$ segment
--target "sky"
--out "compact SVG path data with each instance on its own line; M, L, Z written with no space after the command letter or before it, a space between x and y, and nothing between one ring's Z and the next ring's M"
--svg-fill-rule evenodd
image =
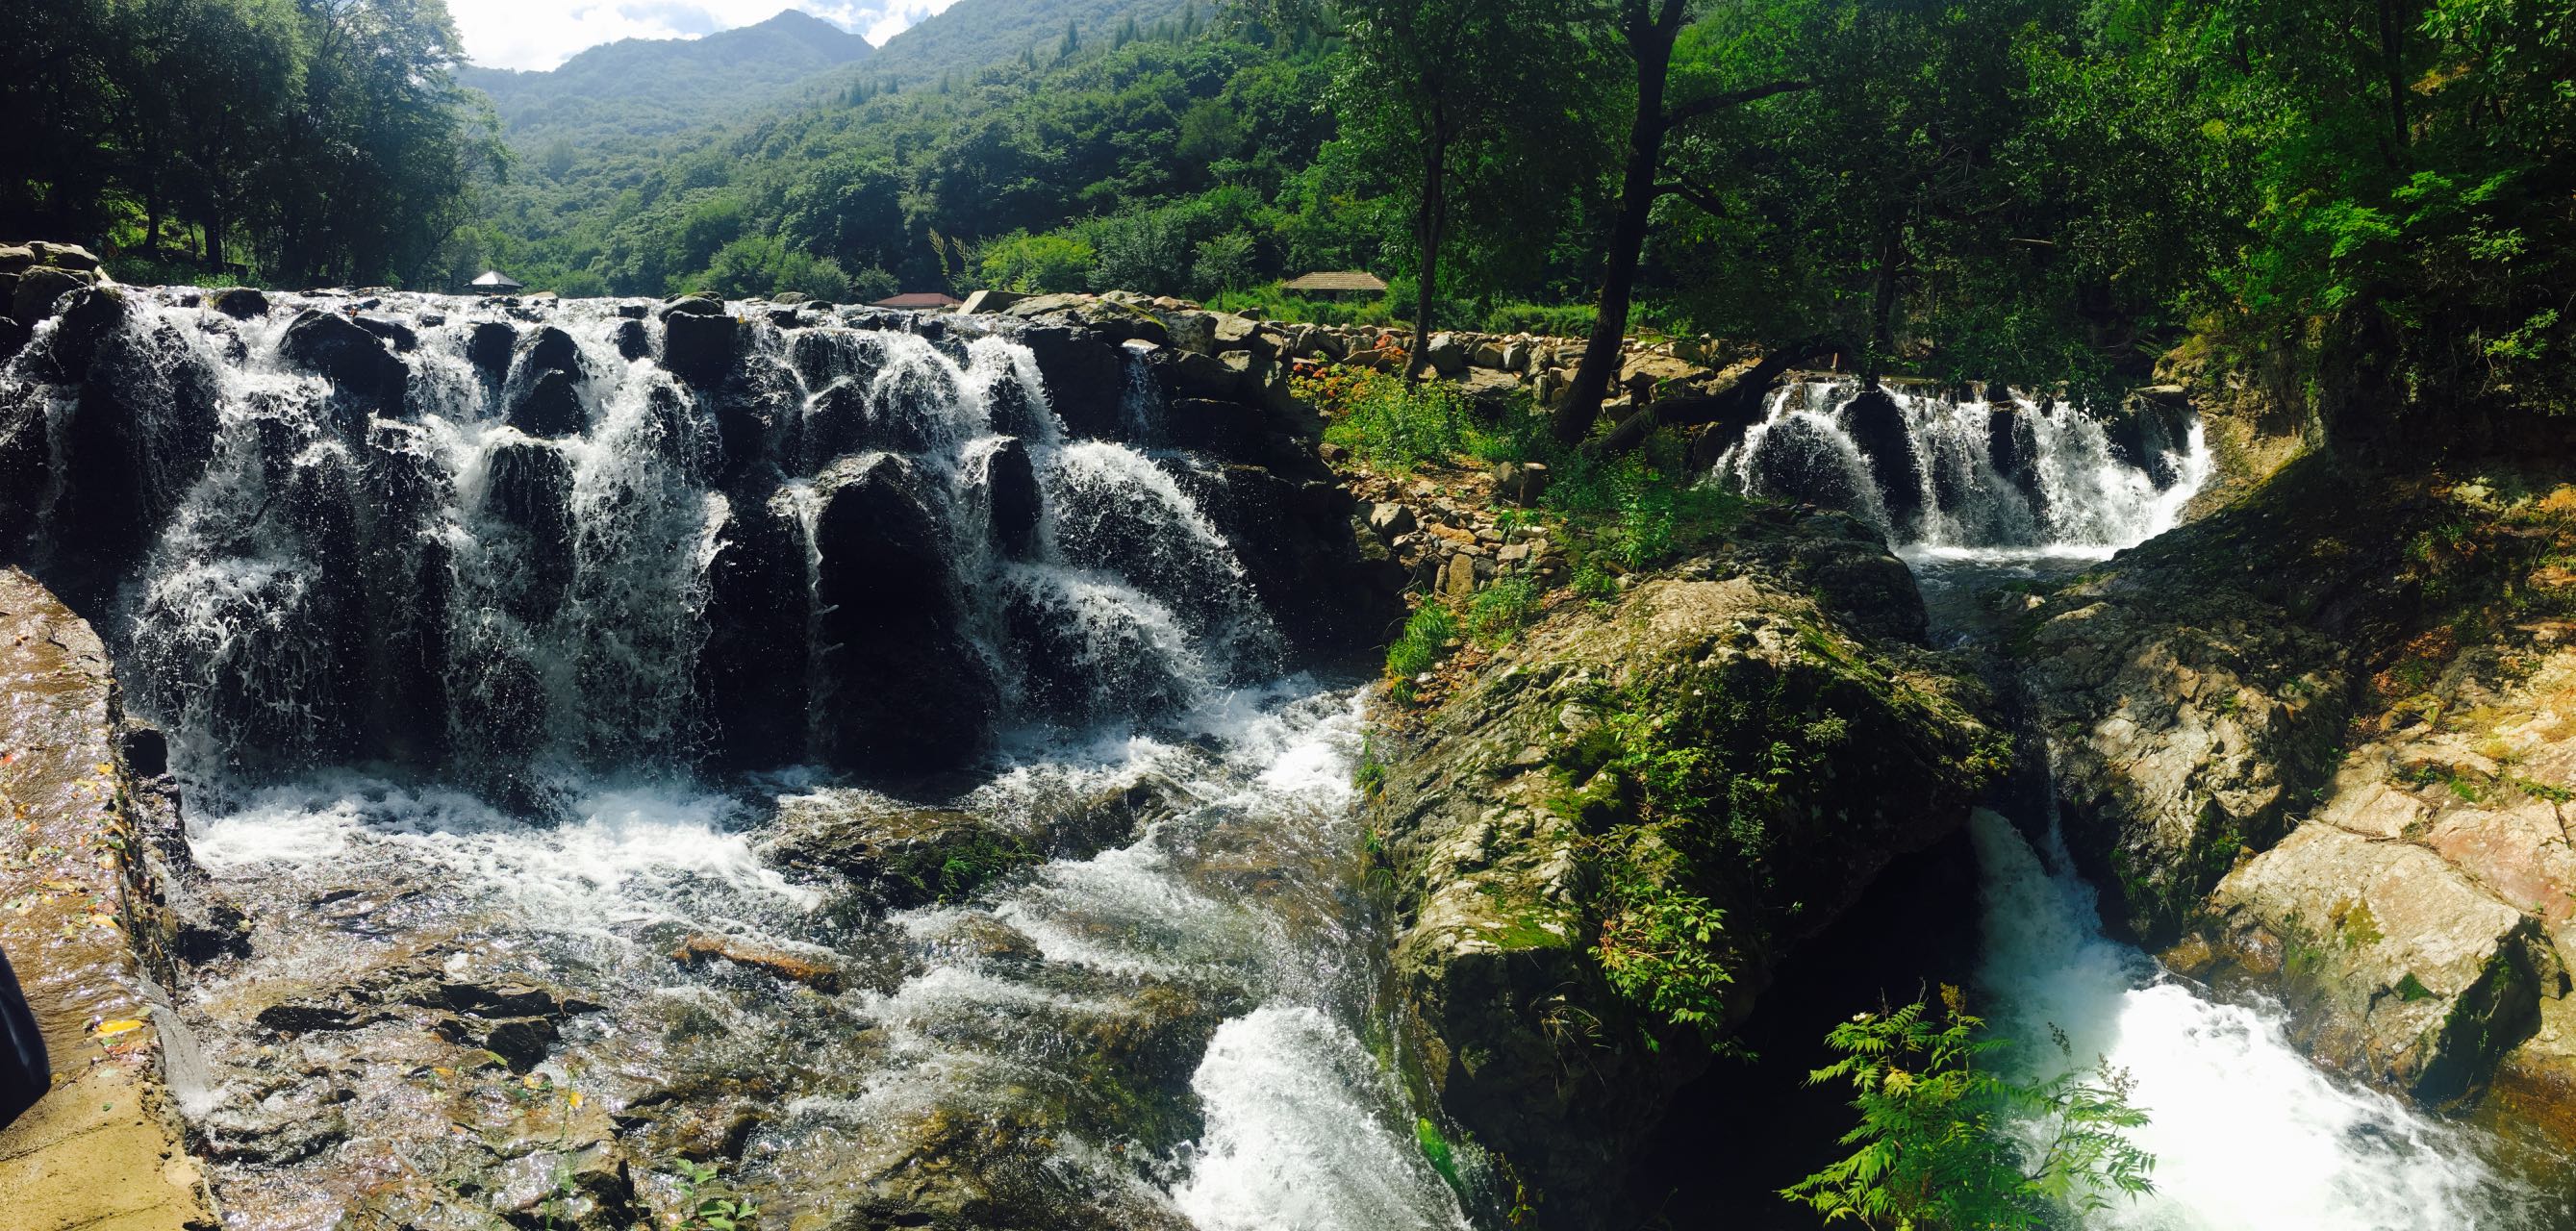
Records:
M539 70L554 68L579 50L620 39L694 37L763 21L785 8L797 8L836 23L879 45L919 20L950 7L957 0L447 0L471 62L488 67Z

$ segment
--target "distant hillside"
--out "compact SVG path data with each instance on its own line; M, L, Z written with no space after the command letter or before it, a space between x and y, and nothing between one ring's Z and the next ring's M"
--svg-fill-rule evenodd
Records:
M868 65L867 75L911 86L936 83L944 73L964 75L992 64L1019 58L1035 46L1051 59L1070 24L1084 43L1114 42L1120 29L1132 21L1138 34L1150 33L1160 23L1197 25L1214 17L1214 0L964 0L891 38Z
M783 101L800 82L870 57L874 50L863 38L803 12L788 9L763 22L694 39L628 39L585 50L552 71L527 72L469 67L459 73L460 80L491 95L512 143L524 148L559 138L580 145L607 136L656 136L727 119Z

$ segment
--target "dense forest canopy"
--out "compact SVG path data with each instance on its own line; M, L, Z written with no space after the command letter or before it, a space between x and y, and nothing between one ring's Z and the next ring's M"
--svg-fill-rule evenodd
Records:
M833 29L796 52L758 50L819 23L796 17L709 40L693 68L575 86L630 59L683 53L628 43L578 56L563 77L466 71L439 0L67 0L28 12L8 47L0 230L86 239L176 275L246 266L263 279L449 285L489 264L565 294L800 291L837 300L924 289L1130 289L1270 302L1283 274L1360 267L1392 277L1396 291L1370 311L1426 323L1697 330L1930 374L2115 387L2185 335L2267 363L2286 385L2328 402L2565 410L2576 387L2567 251L2575 239L2576 3L2565 0L2012 0L1966 6L1899 0L1244 0L966 0L874 53ZM492 86L517 122L503 133L473 80ZM584 95L641 90L636 106L582 104ZM1590 427L1581 395L1566 434Z

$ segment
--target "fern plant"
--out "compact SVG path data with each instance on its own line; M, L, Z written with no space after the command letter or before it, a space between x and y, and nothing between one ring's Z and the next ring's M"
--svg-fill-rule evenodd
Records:
M2132 1079L2104 1062L2089 1070L2072 1066L2035 1084L2015 1081L1983 1062L2010 1042L1984 1034L1957 987L1943 986L1938 1007L1919 1001L1887 1012L1862 1014L1835 1027L1826 1041L1843 1058L1810 1074L1810 1084L1849 1081L1861 1122L1840 1140L1856 1150L1849 1156L1781 1192L1834 1222L1848 1220L1878 1231L2033 1231L2058 1225L2064 1212L2091 1213L2150 1192L2154 1158L2129 1138L2148 1118L2131 1103ZM2071 1047L2062 1032L2052 1030L2057 1049L2071 1059Z

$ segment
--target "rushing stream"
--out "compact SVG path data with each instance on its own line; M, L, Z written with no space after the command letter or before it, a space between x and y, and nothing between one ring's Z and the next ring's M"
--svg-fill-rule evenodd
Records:
M2135 1079L2133 1101L2152 1118L2135 1139L2157 1157L2154 1195L2094 1217L2091 1225L2137 1231L2398 1231L2535 1226L2521 1195L2493 1171L2466 1130L2424 1116L2394 1098L2324 1075L2290 1044L2278 1005L2222 1003L2163 971L2149 955L2104 936L2093 889L2075 873L2050 816L2026 829L1983 809L1972 820L1984 909L1980 1000L2003 1031L2055 1060L2051 1029L2063 1030L2077 1063L2103 1058ZM1854 423L1846 385L1788 385L1775 397L1770 417L1720 464L1723 474L1756 491L1843 499L1891 532L1923 591L1936 636L1960 642L1978 637L1988 598L2005 584L2068 578L2174 526L2211 469L2198 422L2149 428L2143 443L2161 456L2143 460L2097 422L2066 408L2020 404L2011 439L1981 402L1895 395L1911 458L1897 465L1919 491L1908 522L1894 516L1862 422Z
M170 892L240 910L181 995L177 1089L237 1231L325 1231L360 1210L388 1225L617 1229L673 1211L702 1161L784 1226L972 1224L1380 1231L1467 1226L1384 1062L1387 929L1372 909L1351 782L1362 693L1330 674L1309 525L1347 537L1348 496L1240 428L1174 421L1140 352L1065 330L808 308L323 297L227 314L178 290L82 300L0 371L0 398L41 431L41 484L5 492L38 565L107 615L135 713L169 730L199 877ZM2455 1129L2317 1073L2286 1043L2275 1008L2214 1002L2108 938L2049 829L1981 812L1986 1002L2023 1039L2056 1028L2135 1076L2160 1192L2100 1225L2200 1231L2517 1226L2473 1143ZM2172 526L2210 471L2198 424L2176 409L2100 421L2061 406L1882 394L1792 383L1718 465L1743 490L1848 507L1904 545L1941 636L1967 639L1998 584L2066 575Z
M614 1227L670 1221L685 1161L710 1160L777 1225L910 1225L932 1216L1021 1225L1382 1230L1463 1226L1457 1200L1414 1143L1415 1116L1367 1047L1386 947L1365 893L1350 779L1361 723L1353 687L1299 672L1299 632L1273 616L1296 581L1298 522L1261 512L1266 472L1166 442L1155 385L1114 342L897 314L700 305L692 318L635 304L327 298L229 317L170 291L50 322L0 381L0 394L42 408L52 484L32 507L36 562L71 580L100 576L137 712L169 729L203 893L249 916L245 952L199 971L181 1005L204 1075L179 1086L236 1231L324 1231L359 1209L397 1225ZM1034 345L1097 380L1050 382Z

